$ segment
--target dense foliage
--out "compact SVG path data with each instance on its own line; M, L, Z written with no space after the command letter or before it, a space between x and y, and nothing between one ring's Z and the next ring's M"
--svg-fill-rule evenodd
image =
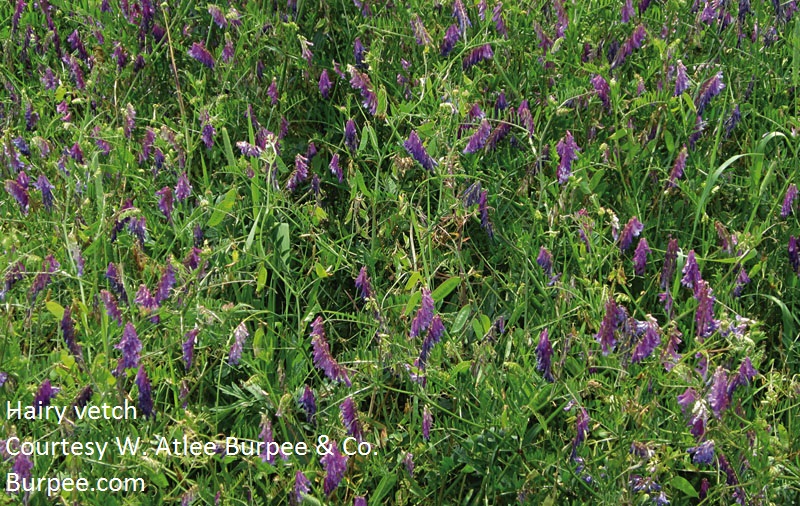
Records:
M2 419L2 471L32 475L147 476L148 489L139 495L61 492L63 502L86 504L285 504L297 502L395 504L787 504L799 496L800 286L799 167L800 20L793 1L590 1L369 1L190 2L18 0L0 5L2 51L0 103L0 275L0 399L29 405L137 404L137 421L67 421L61 424ZM242 456L108 456L101 462L88 458L10 456L5 439L111 440L129 436L223 442L228 435L251 441L365 440L376 446L372 455ZM7 495L1 500L49 503L44 493Z

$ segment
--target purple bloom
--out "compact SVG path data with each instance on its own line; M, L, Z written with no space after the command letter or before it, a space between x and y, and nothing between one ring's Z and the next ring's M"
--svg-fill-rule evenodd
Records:
M575 455L577 448L585 440L589 427L590 418L585 408L580 407L576 416L576 435L573 441L573 457Z
M662 354L662 362L665 368L665 370L670 371L677 363L681 359L681 355L676 351L681 342L681 332L674 327L670 329L668 341Z
M432 172L438 164L428 153L422 143L416 131L412 130L408 139L403 144L407 152L425 169Z
M321 457L320 461L326 473L323 484L323 490L326 495L330 495L338 486L345 474L347 467L347 463L348 457L341 454L338 449L336 441L333 440L326 449L325 454Z
M526 130L528 132L528 136L531 137L534 132L534 124L532 115L529 106L528 100L522 100L517 110L517 115L521 124Z
M374 116L377 112L377 96L372 88L372 85L368 75L365 73L359 72L355 67L351 66L347 68L351 75L351 79L350 81L351 87L360 91L362 99L362 105Z
M489 123L486 119L483 119L475 132L469 139L466 147L463 151L464 154L469 154L477 152L479 150L484 148L491 132L491 127Z
M637 327L637 333L642 329L644 334L641 340L637 343L633 351L631 359L631 363L637 363L650 356L653 352L661 343L660 330L656 320L648 314L645 322L641 322Z
M211 124L209 120L211 118L207 118L202 125L201 139L206 147L209 149L213 148L214 138L216 132L215 128Z
M63 316L60 325L65 342L70 352L78 362L83 362L82 352L81 348L76 339L74 325L71 316L71 310L68 305L64 310Z
M422 288L422 293L421 304L414 319L412 320L410 334L409 338L414 338L422 334L430 326L434 316L434 301L431 296L431 292L426 288Z
M53 387L49 379L48 379L43 382L35 395L32 406L38 410L46 407L50 405L52 399L60 392L60 388Z
M788 246L788 254L791 267L794 272L800 275L800 249L799 245L800 241L792 235L789 239Z
M643 276L645 272L646 268L647 255L651 254L651 250L647 242L646 238L641 238L638 244L633 257L635 274L639 276Z
M673 277L677 259L678 245L677 239L673 238L669 240L665 256L664 263L661 275L661 288L666 289L672 277Z
M600 328L595 336L596 340L601 344L603 355L607 355L613 350L616 344L615 333L618 326L618 319L619 309L612 297L609 297L605 305L605 315L601 323Z
M722 72L719 72L713 77L707 80L701 87L695 102L698 116L702 115L703 112L712 98L719 94L725 87L721 80L722 80Z
M498 124L492 131L487 139L486 146L486 151L491 151L495 149L499 141L503 139L506 135L507 136L511 129L511 124L507 122L503 121Z
M464 191L461 196L463 205L465 209L470 207L479 203L481 192L481 184L478 180L478 182L472 184L466 189Z
M304 181L308 178L308 159L303 155L298 153L295 158L295 168L287 184L287 189L293 192Z
M318 86L320 93L324 99L328 99L332 88L332 84L329 77L327 70L323 69L320 76Z
M740 267L735 284L733 291L733 296L737 298L741 296L745 285L749 284L751 281L744 267Z
M551 361L553 350L550 342L547 328L544 328L540 334L538 344L536 348L537 366L537 370L541 372L546 381L553 382L554 380L551 369Z
M241 322L234 331L234 342L229 352L229 358L228 363L233 366L238 365L242 354L244 344L249 334L246 327L245 322Z
M317 407L315 397L313 392L309 386L305 385L303 393L300 398L299 403L305 412L307 420L312 421L317 411Z
M411 19L411 27L418 45L426 46L432 43L432 40L423 23L419 15L415 14Z
M35 277L30 290L32 302L40 292L49 285L51 278L51 274L57 270L61 266L50 253L43 261L43 265L42 272L38 273Z
M442 43L440 47L440 52L443 57L447 57L451 53L459 39L460 35L457 25L453 24L448 27L445 33Z
M159 308L159 304L156 300L152 295L149 289L144 284L140 284L139 288L133 301L147 311L152 311Z
M688 254L686 263L682 271L683 277L680 283L689 288L692 288L696 294L698 282L702 280L699 268L695 258L694 250L691 250Z
M668 183L668 187L676 187L675 181L683 176L686 164L686 160L688 152L685 144L677 156L670 173Z
M601 75L597 74L592 77L590 81L594 89L596 94L600 99L606 109L610 109L610 100L609 98L610 88L608 83Z
M262 151L260 147L250 144L244 141L239 141L235 144L240 150L243 156L254 157L259 157Z
M174 269L170 263L167 264L159 281L155 297L156 304L159 305L169 297L169 292L176 282Z
M619 246L621 251L623 252L630 248L634 237L638 237L645 227L638 219L635 215L627 223L621 232Z
M616 53L611 64L611 69L614 69L623 64L627 57L636 49L640 48L647 34L645 27L640 23L634 30L628 40L625 41Z
M792 213L793 209L793 204L798 194L798 188L793 182L788 188L782 205L780 217L785 218Z
M714 448L715 444L713 440L708 440L695 447L692 447L687 450L692 457L693 462L696 464L706 464L708 465L712 464L714 455Z
M192 188L187 175L186 172L182 172L178 180L175 190L175 198L180 202L184 201L190 196Z
M409 475L413 477L413 472L415 467L413 459L413 455L411 452L407 452L403 460L404 465Z
M146 233L146 224L145 217L143 216L139 218L131 218L128 224L128 229L130 233L136 237L142 247L144 244Z
M193 360L194 354L194 350L197 340L197 336L200 330L199 328L194 328L186 333L184 337L187 339L182 344L183 353L183 357L185 364L185 368L187 373L191 367Z
M365 497L361 496L357 497L355 497L354 500L353 506L367 506L367 502Z
M712 385L708 395L708 401L714 414L718 419L721 418L721 413L728 407L730 400L727 389L728 383L727 376L724 369L720 366L718 367L713 376Z
M331 354L324 330L322 317L318 316L311 325L312 329L311 335L312 339L313 362L315 366L323 371L330 380L344 382L347 386L351 386L351 382L345 369L335 360Z
M343 182L343 172L340 166L339 161L339 154L335 153L332 157L329 167L331 173L337 177L340 183Z
M228 26L228 21L224 15L221 9L215 5L208 5L208 11L211 16L213 21L218 25L218 27L223 29Z
M422 431L423 437L427 442L430 438L430 431L432 426L433 420L432 416L429 409L427 405L423 409L422 424Z
M34 466L29 457L23 453L19 453L15 458L11 471L12 473L16 474L20 483L31 483L31 472Z
M355 66L360 69L366 70L366 66L364 60L366 50L361 41L359 37L356 37L354 44L354 52Z
M621 11L621 19L622 23L628 23L633 15L635 14L633 5L632 0L625 0L624 4Z
M207 66L209 69L213 69L215 64L213 57L209 51L205 47L203 43L194 42L191 48L188 52L188 55L203 64Z
M472 26L463 3L462 0L454 0L453 5L453 15L457 20L459 24L462 36L466 36L466 31L468 26Z
M481 225L482 227L490 238L494 238L493 226L490 220L489 221L488 205L487 201L488 197L488 190L483 190L480 194L478 204L481 217Z
M419 357L416 362L420 369L424 369L428 358L435 344L438 343L445 330L444 326L439 315L435 315L431 321L430 326L422 344Z
M259 436L264 444L264 447L260 455L262 462L268 462L274 465L276 456L273 448L275 443L271 421L265 417L261 426L262 429ZM283 460L287 460L288 457L281 449L278 445L277 453Z
M52 190L55 188L44 174L40 174L36 182L31 185L42 193L42 200L46 210L51 213L52 211L54 200Z
M694 406L699 397L696 391L692 388L688 387L683 394L679 394L677 397L677 401L680 407L683 414L687 416L691 414Z
M563 184L567 182L571 173L571 166L573 161L577 160L578 157L576 152L580 150L573 137L570 131L568 130L565 136L557 143L556 150L560 158L557 174L559 183Z
M735 128L741 120L741 114L740 109L738 103L734 108L729 117L725 120L724 124L725 130L725 139L729 138Z
M493 9L492 21L495 23L495 27L498 33L507 39L508 37L508 33L507 28L502 16L502 2L498 2Z
M156 195L160 197L159 199L158 206L161 211L170 223L172 222L173 198L173 192L171 187L165 186L160 190L156 191Z
M19 176L17 181L13 180L5 180L5 189L18 203L23 215L27 216L29 209L29 196L27 186L24 186L19 183ZM20 172L21 176L25 172Z
M345 126L344 134L344 138L346 147L350 150L351 154L355 154L358 148L358 142L355 122L351 119L348 119Z
M477 64L483 61L493 58L494 54L490 44L484 44L472 50L462 61L462 67L465 71Z
M537 264L542 268L547 276L550 277L552 276L552 266L553 256L544 246L540 246L540 251L536 260Z
M354 402L351 397L348 396L340 405L340 410L342 421L349 435L355 438L360 442L363 440L363 435L361 425L358 419L357 409Z
M701 279L697 281L695 292L695 297L698 301L698 306L696 312L697 336L701 342L712 334L719 326L719 321L714 319L714 314L713 305L715 301L712 290L706 281Z
M678 96L682 94L689 89L689 82L687 74L687 70L681 60L678 60L676 67L676 80L675 85L674 96Z
M355 280L355 286L360 292L361 297L365 301L372 296L372 290L370 280L367 271L366 266L362 266L360 270L358 275Z
M304 500L305 495L309 494L311 484L307 477L301 471L297 471L295 477L294 496L295 504L301 504Z
M225 39L226 41L222 51L221 57L222 63L228 63L233 60L235 53L235 48L233 42L230 38L228 34L226 34Z
M140 353L142 349L142 344L138 337L135 329L132 323L128 322L124 328L121 341L114 347L122 352L115 373L117 376L123 373L125 369L134 368L138 368Z
M110 261L105 275L108 280L111 288L119 297L123 302L127 302L127 293L121 280L119 272L115 264Z
M137 373L135 381L139 389L138 402L139 407L145 418L154 418L155 416L151 391L151 385L149 379L143 366L140 366Z

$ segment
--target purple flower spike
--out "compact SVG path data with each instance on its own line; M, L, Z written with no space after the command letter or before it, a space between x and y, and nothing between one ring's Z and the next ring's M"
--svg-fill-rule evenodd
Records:
M682 341L680 338L682 334L677 329L673 327L670 332L668 340L662 355L662 362L666 371L670 371L677 364L681 357L677 350Z
M483 190L480 194L478 204L481 217L481 226L486 232L489 237L492 238L494 237L493 229L493 225L489 219L488 204L487 200L488 198L488 190Z
M438 165L438 164L428 153L425 149L416 131L412 130L408 139L403 144L407 152L425 169L432 172L434 171L434 167Z
M20 184L20 178L19 175L17 180L5 180L5 188L9 195L14 198L17 202L24 217L27 216L29 211L29 197L27 185ZM26 173L20 172L20 176ZM27 178L24 175L23 180Z
M575 455L577 447L580 446L585 439L588 432L590 419L588 413L584 407L580 407L576 416L576 435L573 441L573 456Z
M355 154L358 148L358 142L355 122L351 119L348 119L345 126L344 136L345 142L346 147L350 150L351 154Z
M782 206L780 214L781 218L787 218L789 214L793 213L793 204L798 194L798 189L796 185L792 183L787 190Z
M689 288L692 288L696 293L697 289L697 283L702 279L698 265L695 258L694 250L691 250L688 254L686 263L682 271L683 277L680 283Z
M51 274L55 272L60 266L60 265L51 254L44 259L42 271L35 276L30 290L31 300L33 301L41 291L47 287L51 281Z
M525 128L528 133L529 138L533 135L534 131L534 123L532 115L529 106L528 100L522 100L517 110L517 115L519 119L521 125Z
M689 89L689 80L687 74L687 70L681 60L678 60L676 67L676 81L675 85L674 96L678 96L682 94Z
M508 37L508 33L506 25L502 15L502 2L498 2L493 9L492 20L495 24L495 28L498 33L502 36L507 39Z
M128 300L126 291L118 270L115 264L110 261L105 276L108 279L111 289L115 292L122 302L127 303Z
M194 328L186 333L184 337L186 338L182 345L185 368L187 372L190 370L193 361L194 355L194 350L197 340L197 336L200 330L199 328Z
M136 369L139 365L139 358L142 348L142 344L138 337L135 329L132 323L128 322L125 327L120 342L114 347L122 352L115 373L118 376L127 369L131 368Z
M339 161L339 154L337 153L332 156L331 161L329 167L331 173L337 177L339 182L342 183L343 181L343 172L340 166Z
M134 303L138 304L140 306L147 311L152 311L158 309L159 305L155 298L152 295L149 289L144 284L140 284L140 286L134 299Z
M31 483L31 472L34 466L33 463L28 456L22 453L20 453L15 457L11 472L16 474L20 482L25 483Z
M307 384L304 388L303 393L300 398L299 403L305 412L307 420L312 421L317 411L317 407L315 397L313 392Z
M18 261L9 268L4 277L3 287L0 291L0 301L5 300L6 295L13 287L16 283L24 278L24 274L26 270L23 264Z
M363 435L361 425L358 419L357 409L355 404L351 397L347 397L340 405L340 410L342 421L349 435L355 438L360 442L363 440Z
M674 274L677 259L678 245L677 239L671 238L668 243L663 266L660 283L662 289L666 289L670 282Z
M52 192L55 188L44 174L41 174L32 186L42 193L42 200L45 208L48 212L52 212L54 202L54 198Z
M560 158L557 174L559 184L563 184L567 182L572 170L571 166L573 161L577 160L578 157L576 152L580 150L573 137L570 131L568 130L565 136L557 143L556 150Z
M621 23L628 23L635 13L633 5L632 0L625 0L624 4L621 11Z
M432 426L433 420L431 413L427 405L423 409L422 424L422 431L423 437L427 442L430 438L430 431Z
M365 301L371 297L372 297L372 290L370 280L367 271L366 266L362 266L360 270L358 275L355 280L355 284L356 288L360 291L361 298Z
M228 26L228 21L225 16L221 9L215 5L209 5L208 11L211 16L213 21L219 28L223 29Z
M484 148L491 132L491 126L487 120L483 119L475 132L469 139L466 147L463 151L464 154L469 154L474 153Z
M610 109L610 98L609 100L610 87L607 81L600 75L598 74L592 77L590 81L594 89L596 94L600 99L606 109Z
M139 390L139 408L145 418L154 418L155 416L151 391L151 385L149 379L143 366L140 366L137 373L135 380Z
M636 216L633 216L627 223L621 232L619 246L621 251L623 252L629 249L632 243L634 237L638 237L644 228L644 225L640 222Z
M180 202L185 201L191 194L192 188L187 175L186 172L182 172L178 180L175 190L175 198Z
M243 346L249 334L244 322L241 322L234 331L234 342L230 350L228 363L233 366L238 365L243 351Z
M354 501L353 506L367 506L367 503L366 498L362 496L354 497Z
M423 23L419 15L415 14L410 21L412 30L414 34L417 45L426 46L432 43L432 40Z
M171 187L165 186L160 190L156 191L156 194L159 198L158 206L161 211L170 223L172 222L173 198L173 192Z
M329 495L337 488L345 474L347 467L347 463L348 457L341 454L334 439L326 449L325 454L321 457L320 461L326 473L323 484L324 494Z
M292 192L297 189L298 186L308 178L308 159L303 155L298 153L295 158L295 168L287 184L287 189Z
M366 52L366 49L361 41L359 37L356 37L354 44L354 52L355 66L362 70L366 70L366 65L364 61L364 57Z
M551 360L553 352L552 346L549 340L549 335L546 327L540 334L538 344L536 348L537 366L537 370L541 372L545 380L552 383L554 380L551 369Z
M315 367L322 370L328 378L334 381L344 382L347 386L351 386L351 382L345 369L335 360L331 354L329 345L325 334L322 317L318 316L311 325L312 329L311 335L312 339L312 356Z
M737 298L741 296L745 286L751 282L751 280L743 266L740 268L735 284L733 291L733 296Z
M459 24L462 36L465 36L466 34L467 27L472 26L463 3L462 0L454 0L453 5L453 15L457 20Z
M719 94L725 87L722 81L723 74L720 72L713 77L706 81L701 87L695 102L698 116L702 115L703 112L712 98Z
M634 348L631 359L631 363L637 363L650 356L661 343L660 330L656 320L652 316L647 315L645 323L637 324L637 333L643 331L644 335Z
M403 460L404 465L409 476L413 477L413 474L415 466L413 459L413 455L411 452L407 452Z
M551 253L543 246L541 246L539 254L536 260L537 264L542 268L547 276L550 277L552 276L552 265L553 257Z
M321 94L323 98L328 99L332 88L332 84L329 77L328 73L326 69L324 69L321 74L319 80L318 87Z
M442 43L440 47L440 52L443 57L447 57L451 53L459 39L460 35L457 25L453 24L448 27L445 33Z
M494 55L492 48L490 44L485 44L472 50L462 61L462 68L464 71L481 62L487 60L492 59Z
M158 284L155 297L155 301L156 305L159 305L169 297L170 291L176 282L174 269L170 263L168 263L164 270Z
M683 145L682 149L677 156L670 173L668 183L668 187L676 187L676 180L682 178L684 173L688 151L686 145Z
M362 104L374 117L377 113L377 96L374 91L369 76L365 73L360 72L353 66L349 66L348 69L351 75L350 86L360 91L362 99Z
M445 330L444 326L439 315L435 315L431 321L430 326L422 344L419 357L416 363L420 369L424 369L431 352L436 343L438 343Z
M431 296L431 292L426 288L422 288L422 293L421 304L414 319L412 321L410 333L410 338L414 338L420 335L429 328L434 316L434 301Z
M605 315L601 323L600 328L595 336L596 340L601 344L603 355L608 355L614 348L616 344L615 334L618 324L618 319L619 309L612 297L609 298L605 305Z
M728 383L727 376L724 369L720 366L718 367L713 376L712 385L711 389L708 395L708 401L715 416L720 420L722 412L728 407L730 401L727 390Z
M712 290L706 281L701 279L696 282L695 297L698 301L698 306L696 312L696 316L697 336L701 342L719 328L719 322L714 317L714 311L713 306L715 301Z
M50 405L52 399L60 392L60 388L53 387L49 379L48 379L43 382L35 395L32 406L37 409L44 408Z
M302 504L304 501L304 497L309 494L310 490L311 484L307 477L301 471L297 471L295 477L294 496L295 504Z
M794 236L790 236L788 243L788 254L791 267L794 272L800 275L800 240Z
M646 268L647 256L652 252L648 244L646 238L641 238L635 251L633 259L634 263L634 271L636 275L643 276L645 272Z
M690 415L696 402L700 398L696 391L692 388L688 387L683 394L679 394L677 397L677 401L681 409L682 413L686 416Z
M272 447L275 442L271 421L265 417L263 420L261 427L262 429L259 436L264 444L263 450L260 455L262 462L267 462L274 465L275 463L275 453L272 448ZM288 457L279 446L276 453L284 460L288 460Z
M81 348L76 339L75 334L74 324L71 317L71 310L68 305L64 310L64 311L60 326L62 330L62 334L68 349L75 359L79 362L83 362L82 352Z
M692 456L692 459L695 464L704 464L709 465L713 463L715 442L712 440L707 440L699 445L688 449L688 453Z
M201 63L205 65L210 69L213 69L215 64L213 57L209 51L205 47L203 43L194 42L191 48L188 52L188 55Z

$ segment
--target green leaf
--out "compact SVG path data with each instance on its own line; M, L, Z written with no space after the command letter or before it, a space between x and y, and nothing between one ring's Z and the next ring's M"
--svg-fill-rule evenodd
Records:
M391 491L397 481L397 475L386 473L382 478L378 485L372 492L370 496L370 505L382 505L383 503L382 499Z
M413 311L421 300L421 292L417 291L412 294L409 299L406 306L404 313L408 317Z
M466 304L459 312L456 316L453 322L451 329L451 334L458 333L463 329L466 324L466 322L470 315L471 311L471 306Z
M234 167L236 165L236 161L234 156L230 139L228 132L226 127L221 127L220 131L222 135L223 139L224 148L227 160L230 167Z
M676 476L672 478L670 483L672 487L681 491L688 496L694 498L698 498L699 495L690 482L684 478L680 476Z
M664 137L667 149L670 154L674 153L675 147L674 143L674 139L671 133L667 130L664 133Z
M478 317L477 317L472 320L471 324L476 337L476 338L480 338L484 336L484 332L483 327Z
M267 271L263 263L260 268L257 277L256 293L260 292L264 287L266 283L267 275Z
M215 208L207 223L207 227L216 227L221 223L227 213L229 213L234 207L237 196L237 187L233 186L226 194L219 206Z
M277 228L276 242L277 244L277 250L284 264L287 264L289 260L289 254L291 246L290 235L290 229L288 223L280 223Z
M52 314L59 320L63 319L64 309L61 305L56 302L52 301L47 301L46 306L47 310Z
M455 289L461 282L461 277L455 276L448 279L438 286L431 294L432 298L436 301L441 301Z
M415 271L416 272L413 272L405 286L405 290L408 291L412 290L414 288L421 278L421 276L419 272Z
M316 274L318 278L323 279L329 277L330 275L324 267L318 262L316 262L314 267L315 271Z

